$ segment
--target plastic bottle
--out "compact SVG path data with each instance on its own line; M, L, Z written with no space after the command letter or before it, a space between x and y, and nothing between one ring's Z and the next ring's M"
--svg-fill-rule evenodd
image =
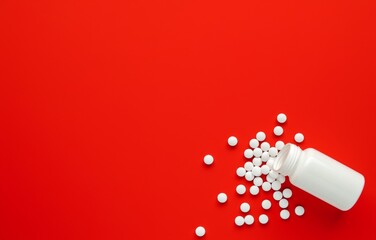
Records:
M283 175L288 176L292 184L313 195L322 200L343 211L349 210L357 201L363 189L365 182L364 176L361 174L330 157L312 148L309 148L304 151L294 144L286 144L278 155L273 165L273 169Z

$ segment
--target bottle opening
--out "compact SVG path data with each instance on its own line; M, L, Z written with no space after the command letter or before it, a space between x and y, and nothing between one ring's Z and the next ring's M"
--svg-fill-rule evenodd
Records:
M286 144L282 149L275 160L274 164L273 165L273 169L278 172L279 172L282 166L286 160L289 154L291 147L291 145L290 144Z
M280 173L285 176L289 175L293 172L301 152L301 149L297 146L293 144L286 144L282 149L275 160L274 164L273 165L273 170Z

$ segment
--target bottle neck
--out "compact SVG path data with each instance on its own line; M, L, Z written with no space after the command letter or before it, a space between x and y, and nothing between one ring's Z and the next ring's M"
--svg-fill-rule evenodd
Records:
M301 156L303 152L299 147L293 144L286 144L282 149L278 155L273 165L273 170L278 172L282 174L282 175L289 176L295 171L298 161Z

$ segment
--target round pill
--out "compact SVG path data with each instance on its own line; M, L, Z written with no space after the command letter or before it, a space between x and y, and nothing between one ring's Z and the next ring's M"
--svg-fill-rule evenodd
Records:
M244 177L246 173L246 172L245 168L241 167L237 168L236 172L237 176L242 177Z
M297 216L301 216L305 213L305 209L301 206L297 206L295 209L295 213Z
M272 182L272 189L276 191L276 190L280 190L281 186L281 183L277 181L273 181L275 182Z
M259 141L256 139L251 139L249 143L250 147L254 149L258 147L259 145Z
M260 148L255 148L253 151L253 155L256 157L261 157L263 152L262 153L262 149Z
M270 169L272 169L274 162L274 158L269 158L269 159L266 164L268 166L269 166Z
M266 224L268 221L269 220L267 215L263 214L262 213L259 217L259 222L262 224Z
M275 191L273 194L273 198L277 201L281 200L283 195L282 192L278 191Z
M284 198L279 201L279 206L282 208L287 208L289 204L287 199L284 199Z
M280 126L276 126L273 131L276 136L281 136L283 133L283 128Z
M263 132L261 131L256 134L256 139L259 141L264 141L266 138L266 134Z
M276 142L275 147L278 149L276 150L281 150L284 146L285 145L284 142L279 140L279 141Z
M204 227L200 226L196 228L195 232L198 237L201 237L205 235L206 231Z
M265 192L270 191L271 187L271 183L269 182L263 182L262 184L262 188Z
M254 222L254 217L251 215L246 215L245 218L244 216L245 224L250 225L252 225Z
M277 148L273 147L272 146L269 150L269 153L270 157L276 157L278 153L278 152Z
M228 139L228 144L233 147L234 146L236 146L238 142L237 138L234 136L230 136Z
M271 202L270 201L266 199L267 200L263 200L262 203L262 208L266 210L270 209L271 207Z
M273 170L272 169L269 173L269 175L275 179L277 178L279 174L277 174L279 173Z
M260 177L255 177L253 181L253 184L258 187L262 185L263 183L263 179Z
M266 177L267 182L272 183L276 180L276 179L270 176L270 175L269 173Z
M207 165L211 165L213 163L214 159L211 155L206 155L204 158L204 163Z
M246 149L244 152L244 157L248 159L252 158L253 156L253 150L251 149Z
M237 216L235 219L235 224L238 226L242 226L243 225L245 221L243 217L241 216Z
M256 186L252 186L251 185L250 190L251 195L257 195L259 192L259 188Z
M270 144L267 142L263 142L260 147L262 150L263 151L268 151L270 148Z
M265 165L264 165L262 166L261 167L261 172L262 174L267 175L270 171L270 170L269 166Z
M287 119L287 116L283 113L281 113L277 115L277 121L282 124L283 123L285 123Z
M283 193L283 197L286 198L290 198L292 196L292 192L291 189L287 188L285 189L284 189L282 193Z
M239 195L243 195L246 191L246 187L244 185L240 184L236 187L236 191Z
M247 173L246 171L245 178L247 181L252 181L254 178L254 176L252 172L251 171L248 171Z
M294 140L298 143L300 143L304 141L304 135L301 133L297 133L296 135L295 133Z
M263 152L261 158L262 162L267 162L270 158L269 153L267 152Z
M254 165L255 166L259 166L257 167L261 166L262 162L261 158L257 157L255 157L252 162Z
M218 202L223 203L225 203L227 200L227 195L224 193L219 193L217 197Z
M261 168L258 166L254 166L252 170L253 175L257 177L260 176L261 176Z
M282 185L284 183L286 179L285 176L284 176L280 174L279 174L277 178L277 182L278 180Z
M249 204L244 202L244 204L243 202L240 206L240 210L244 213L245 213L249 212L250 208L250 205Z
M252 162L249 161L245 163L244 166L245 170L247 171L251 171L252 170L254 166Z
M280 216L281 218L285 220L287 220L290 216L290 212L288 210L284 209L282 211L281 209Z

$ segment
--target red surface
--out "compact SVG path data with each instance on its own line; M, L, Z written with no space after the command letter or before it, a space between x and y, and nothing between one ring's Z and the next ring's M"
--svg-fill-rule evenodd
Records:
M205 239L346 239L371 238L375 227L375 117L376 65L375 2L370 0L348 1L215 1L211 0L197 1L17 1L1 0L0 8L0 239L195 239L194 230L197 225L204 225L208 231ZM307 138L302 147L314 147L350 166L365 175L366 185L358 204L348 212L341 212L295 188L292 205L300 203L306 207L306 216L299 218L293 215L287 222L278 218L278 207L273 204L268 225L237 228L233 222L242 201L250 201L255 216L261 212L258 205L263 197L236 197L234 189L242 181L235 176L235 169L244 162L242 152L257 131L265 130L270 138L276 115L281 110L289 115L283 140L291 142L294 132L302 131ZM229 202L221 206L215 201L219 191L228 192ZM202 159L206 153L214 154L215 164L210 167L203 166ZM225 145L229 135L238 136L239 144L234 150Z

